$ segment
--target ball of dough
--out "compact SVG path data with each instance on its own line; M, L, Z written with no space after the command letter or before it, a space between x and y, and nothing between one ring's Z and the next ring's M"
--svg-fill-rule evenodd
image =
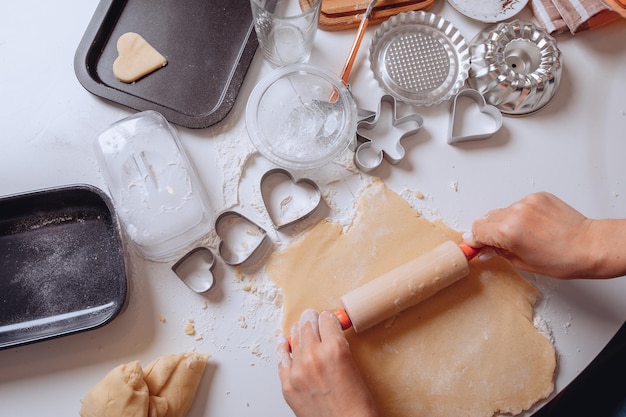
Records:
M135 417L148 415L149 401L149 394L148 387L144 380L144 375L139 361L134 361L127 364L122 364L110 371L98 384L94 386L84 399L80 412L80 417Z
M144 371L144 379L149 389L151 412L150 417L185 417L193 401L208 359L208 355L193 353L184 353L176 355L167 355L154 360Z
M94 386L84 399L80 412L80 417L184 417L191 406L210 355L195 353L182 353L162 356L151 363L145 370L141 368L139 361L135 361L120 365L108 373L98 384Z

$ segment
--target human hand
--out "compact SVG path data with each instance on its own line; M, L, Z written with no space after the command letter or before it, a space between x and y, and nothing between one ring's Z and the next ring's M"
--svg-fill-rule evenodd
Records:
M318 315L314 310L305 310L296 324L291 328L291 351L288 341L283 337L278 346L279 364L279 374L284 398L297 417L377 417L377 413L373 399L356 366L340 323L332 312L322 312Z
M471 235L464 235L464 239L469 246L478 247L487 246L519 268L528 271L559 278L571 278L594 275L594 265L590 249L596 244L592 228L593 222L552 194L543 192L529 195L506 208L492 210L484 217L473 222Z

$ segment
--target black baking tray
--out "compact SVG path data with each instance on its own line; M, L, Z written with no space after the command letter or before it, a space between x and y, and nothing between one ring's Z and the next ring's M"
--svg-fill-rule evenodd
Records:
M0 349L44 340L100 327L110 322L126 306L127 280L123 243L118 221L110 199L99 188L88 185L72 185L0 198Z
M74 67L77 78L86 89L96 95L140 111L155 110L165 116L168 121L188 128L206 128L224 119L232 108L258 45L251 14L250 0L101 0L84 34L75 54ZM137 32L168 59L167 65L133 83L127 84L116 79L112 70L113 63L117 56L117 39L126 32Z

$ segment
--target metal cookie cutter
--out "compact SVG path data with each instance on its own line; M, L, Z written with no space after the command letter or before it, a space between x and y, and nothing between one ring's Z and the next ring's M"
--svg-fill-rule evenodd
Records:
M319 206L322 199L320 190L317 184L312 180L305 178L295 179L293 175L287 170L278 168L270 170L263 175L260 183L262 199L270 218L277 230L293 224L304 219L312 214Z
M270 241L265 230L243 215L234 211L225 211L217 217L215 224L215 229L217 234L221 240L219 246L219 254L226 264L233 266L238 266L260 256L264 253L263 249L268 245Z
M196 247L187 253L171 267L172 271L192 290L197 293L204 293L211 290L215 284L215 279L212 271L215 265L215 258L211 250L205 247Z
M489 138L500 130L503 122L502 117L502 113L495 107L486 103L484 96L478 90L468 89L458 92L452 103L451 108L447 143L452 144ZM467 106L462 109L459 106L459 99L465 97L471 99L474 103L474 108L478 107L479 114L471 113L471 121L464 115L470 115L471 106Z
M376 117L377 113L374 111L358 108L357 109L357 125L364 121L373 121ZM356 152L357 147L362 143L358 139L359 134L355 134L348 147L349 151Z
M357 138L361 143L355 148L354 162L359 169L365 172L369 172L375 169L381 164L384 156L392 164L398 164L405 156L405 150L400 141L406 137L415 134L423 125L423 117L416 112L400 118L397 117L397 101L392 95L383 95L380 100L378 110L373 118L363 118L357 125ZM391 119L391 126L379 126L379 122L382 112L383 102L389 103L392 108ZM390 140L389 136L394 136Z

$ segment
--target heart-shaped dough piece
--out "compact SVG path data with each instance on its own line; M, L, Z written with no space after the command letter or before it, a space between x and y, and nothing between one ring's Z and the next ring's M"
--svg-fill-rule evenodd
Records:
M161 54L140 35L133 32L127 32L120 36L117 43L118 56L113 64L113 72L116 78L123 82L129 83L133 82L158 69L164 67L167 63L167 59Z

